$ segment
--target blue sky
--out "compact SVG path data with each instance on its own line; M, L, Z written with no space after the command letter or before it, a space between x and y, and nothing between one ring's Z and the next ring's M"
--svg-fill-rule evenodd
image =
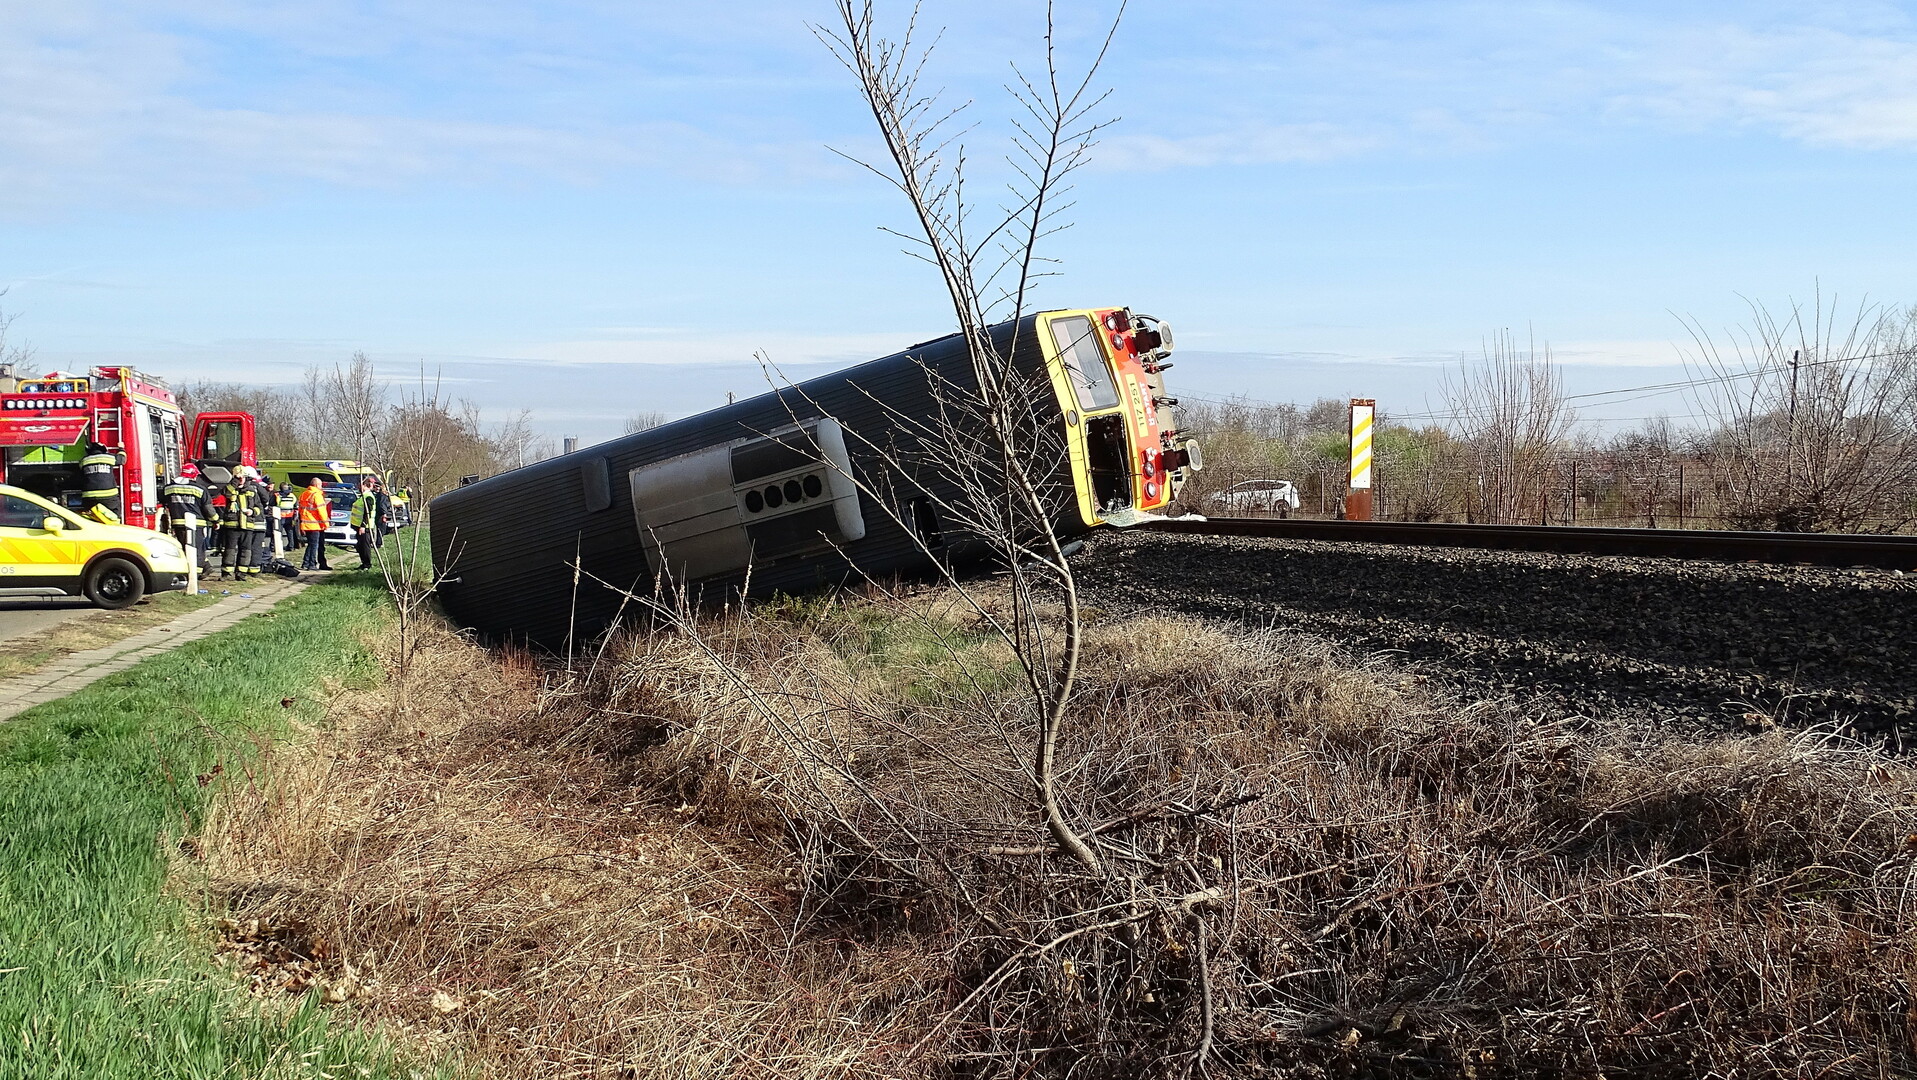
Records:
M938 284L878 229L908 222L897 198L828 150L871 151L870 123L848 77L806 27L832 17L827 3L468 3L0 2L0 303L45 367L129 360L168 378L285 382L363 349L394 376L435 369L497 419L527 407L548 434L606 438L630 412L688 413L764 386L755 351L800 374L885 353L949 328ZM1077 186L1076 226L1051 246L1065 272L1040 294L1047 305L1126 304L1168 318L1178 331L1180 391L1286 400L1362 393L1403 414L1427 409L1446 366L1504 326L1551 344L1575 392L1662 382L1680 370L1684 315L1715 329L1742 321L1747 297L1777 306L1820 290L1843 301L1917 302L1912 244L1917 173L1917 5L1858 3L1136 3L1127 10L1105 77L1114 124ZM1037 60L1042 4L929 0L922 20L947 27L932 70L954 100L974 100L973 158L998 154L1008 62ZM1068 2L1060 7L1066 62L1086 57L1112 7ZM1688 410L1678 396L1610 414Z

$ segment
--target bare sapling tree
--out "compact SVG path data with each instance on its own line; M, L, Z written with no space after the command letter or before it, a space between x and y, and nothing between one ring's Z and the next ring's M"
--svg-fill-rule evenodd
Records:
M386 536L387 523L375 514L371 523L377 534L373 568L381 575L394 602L396 636L394 690L388 698L395 717L404 715L410 704L413 662L427 635L421 621L429 619L433 596L443 579L431 561L423 503L447 473L468 467L475 440L448 405L437 373L429 380L422 365L416 385L402 394L389 423L383 426L379 460L394 483L404 483L420 500L412 528Z
M1863 303L1846 317L1819 297L1809 305L1793 304L1781 316L1752 302L1750 325L1727 334L1723 346L1694 319L1687 323L1697 350L1686 362L1697 373L1696 410L1708 420L1703 449L1715 498L1726 523L1738 528L1789 531L1898 531L1917 520L1917 310L1897 311Z
M1058 460L1057 437L1035 421L1037 403L1053 393L1049 383L1014 358L1037 347L1022 324L1036 280L1051 273L1041 243L1068 225L1070 178L1085 162L1105 122L1094 118L1106 97L1093 83L1118 26L1116 17L1082 76L1068 77L1060 69L1053 11L1046 6L1045 69L1034 79L1016 68L1010 89L1021 114L1014 118L1007 199L993 212L983 213L967 197L967 159L957 122L964 108L949 109L921 81L932 50L916 43L917 10L902 37L891 41L878 30L873 0L838 0L839 25L819 35L857 80L886 148L883 162L859 162L902 194L916 221L915 231L897 232L940 277L971 361L971 384L940 386L944 410L919 439L938 460L925 463L959 479L962 497L942 500L945 515L995 549L1010 576L1013 601L1007 637L1033 695L1038 720L1031 776L1043 820L1058 849L1096 873L1101 862L1058 801L1054 766L1059 733L1071 707L1082 645L1080 602L1076 582L1053 524L1076 510L1069 489L1052 481L1049 462ZM1056 594L1064 606L1054 640L1038 610L1043 594Z
M1509 524L1536 518L1556 471L1558 459L1576 418L1565 398L1561 374L1546 343L1541 349L1533 339L1520 345L1508 330L1501 330L1485 345L1479 361L1463 361L1456 376L1446 378L1441 391L1452 428L1468 448L1470 476L1467 504L1471 517L1481 522Z

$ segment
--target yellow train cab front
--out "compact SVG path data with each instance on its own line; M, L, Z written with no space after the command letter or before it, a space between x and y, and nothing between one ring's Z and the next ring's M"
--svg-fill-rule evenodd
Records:
M184 550L173 538L136 526L105 524L85 519L22 489L0 484L0 597L83 596L100 607L114 609L131 606L148 593L186 589L188 567Z

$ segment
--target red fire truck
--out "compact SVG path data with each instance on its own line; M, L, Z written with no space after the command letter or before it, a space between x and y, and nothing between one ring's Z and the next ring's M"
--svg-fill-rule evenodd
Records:
M124 457L120 469L123 522L154 529L162 527L160 493L168 475L196 475L198 462L257 465L253 417L244 412L209 412L194 417L190 429L172 392L158 379L124 366L101 366L80 374L57 372L0 383L0 480L77 510L82 488L80 462L92 441Z

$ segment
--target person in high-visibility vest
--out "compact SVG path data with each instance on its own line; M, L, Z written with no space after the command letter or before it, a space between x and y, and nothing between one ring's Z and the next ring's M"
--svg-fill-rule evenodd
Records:
M351 508L349 522L354 531L358 551L363 569L374 569L374 550L380 525L378 501L369 480L363 482L357 499Z
M242 572L248 577L257 577L270 554L269 530L275 526L273 518L275 510L272 490L252 467L242 466L241 470L246 477L253 513L245 524L251 549L251 558L242 561Z
M207 564L205 537L205 527L212 523L214 512L207 489L198 483L176 475L162 489L162 501L167 511L174 537L181 542L188 554L199 566L201 573L205 573ZM190 529L187 524L189 514L197 523Z
M257 569L251 564L254 548L253 536L263 527L256 524L260 512L252 485L244 473L248 470L243 466L236 470L232 480L219 489L225 501L220 520L222 563L217 579L245 580Z
M115 522L122 510L120 469L122 458L97 442L89 442L86 455L80 461L82 514L99 507L104 507L113 512Z
M331 505L320 477L314 476L306 488L301 489L297 497L298 528L305 539L306 548L302 563L302 570L330 570L325 545L325 533L331 522Z
M281 481L275 488L275 503L277 511L277 525L281 531L283 548L288 558L299 545L300 537L297 519L297 492L289 482Z

